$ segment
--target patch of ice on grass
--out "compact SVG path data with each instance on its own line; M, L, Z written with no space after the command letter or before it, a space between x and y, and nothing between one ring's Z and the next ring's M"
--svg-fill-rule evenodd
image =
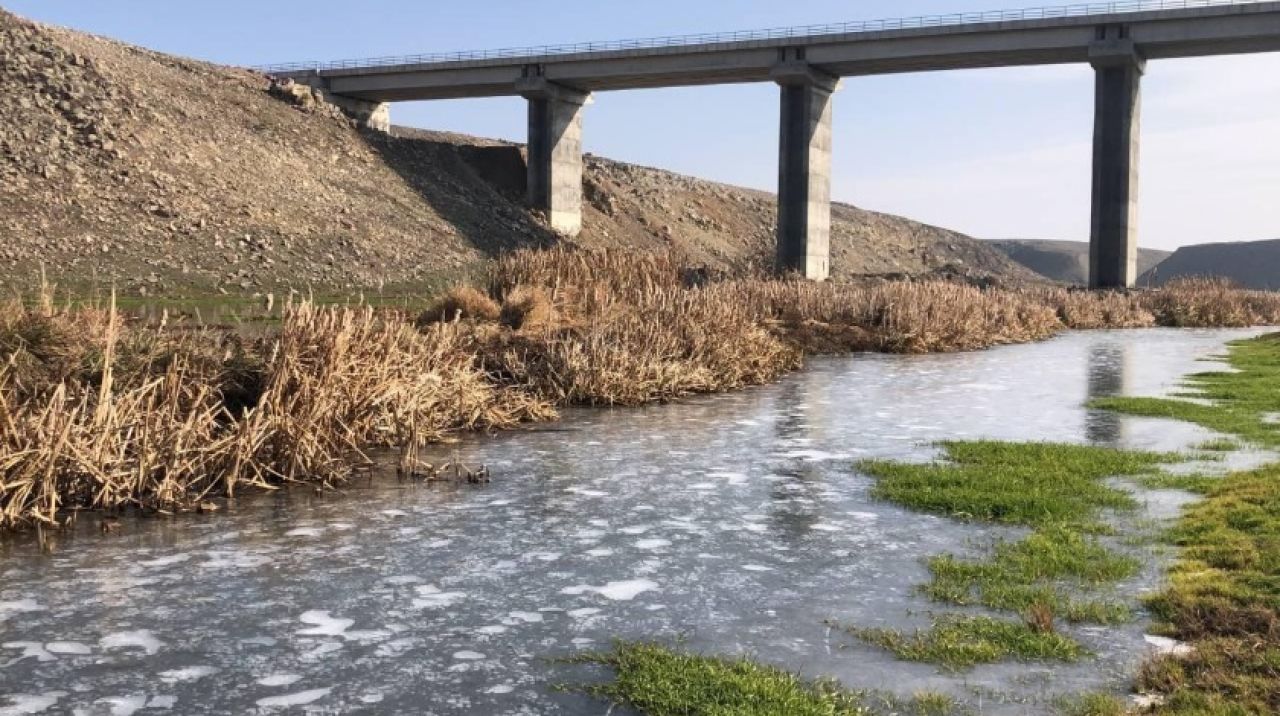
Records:
M478 652L467 650L456 652L452 655L454 659L462 661L476 661L483 660L487 658L484 654Z
M654 539L648 539L640 540L635 543L637 548L650 551L660 549L671 546L671 541L664 539L652 538Z
M1170 638L1150 635L1144 635L1144 640L1152 649L1157 655L1166 655L1178 657L1183 657L1188 656L1194 653L1194 648L1188 644Z
M520 623L540 623L544 621L544 617L541 613L535 612L514 611L509 613L508 617L503 619L503 623L509 625L514 625Z
M56 641L45 644L45 649L53 654L68 655L89 655L92 651L88 645L79 642L63 641Z

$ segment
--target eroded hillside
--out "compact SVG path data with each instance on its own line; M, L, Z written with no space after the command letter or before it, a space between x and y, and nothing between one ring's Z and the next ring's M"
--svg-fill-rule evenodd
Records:
M35 24L0 11L0 263L0 282L26 285L42 269L63 283L116 285L126 292L245 291L287 287L338 290L403 287L446 280L502 250L556 241L524 206L524 160L519 146L438 133L399 129L392 137L361 132L329 107L299 107L270 96L270 79L257 73L168 56L82 33ZM586 229L576 242L588 246L676 246L698 261L719 269L742 270L768 262L773 242L774 206L770 195L592 157L588 160ZM836 276L947 271L1012 279L1032 278L1032 274L989 246L953 232L844 205L834 208L833 271Z

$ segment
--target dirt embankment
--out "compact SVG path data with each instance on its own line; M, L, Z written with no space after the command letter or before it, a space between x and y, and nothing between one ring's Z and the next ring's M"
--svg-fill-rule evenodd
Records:
M269 79L253 72L168 56L82 33L39 25L0 11L0 251L0 282L27 286L43 266L54 278L70 284L114 284L131 293L248 292L286 287L340 290L407 287L452 279L481 260L508 249L552 243L556 240L524 206L524 161L520 146L445 134L400 129L394 137L364 134L330 111L296 107L269 96ZM770 261L775 208L770 195L592 157L588 160L586 229L576 243L590 247L674 247L715 268L742 269ZM945 271L1013 279L1032 279L1031 273L985 244L943 229L846 206L836 206L833 233L834 275Z

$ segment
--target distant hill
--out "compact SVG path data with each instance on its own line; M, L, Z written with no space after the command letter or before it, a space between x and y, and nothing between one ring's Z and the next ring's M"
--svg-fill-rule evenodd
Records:
M1087 284L1089 267L1089 242L1042 240L999 240L989 242L1015 261L1043 276L1059 282L1075 284ZM1171 256L1172 252L1140 248L1138 260L1138 273L1141 277Z
M1178 277L1197 276L1216 276L1229 279L1245 287L1268 290L1280 290L1280 239L1251 242L1207 244L1183 247L1152 271L1143 276L1141 283L1159 285Z

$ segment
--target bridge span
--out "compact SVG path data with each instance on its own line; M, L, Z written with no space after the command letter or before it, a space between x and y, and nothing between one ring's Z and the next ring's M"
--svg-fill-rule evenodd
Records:
M582 224L582 111L595 91L772 81L781 87L777 251L778 268L821 281L829 276L829 252L832 95L845 77L911 72L1089 62L1096 70L1090 281L1095 288L1130 287L1136 279L1141 82L1148 60L1280 51L1280 0L1127 0L1105 3L625 41L268 66L258 69L321 89L338 104L376 129L390 128L387 102L518 95L528 100L528 187L530 204L547 215L553 230L576 236Z

